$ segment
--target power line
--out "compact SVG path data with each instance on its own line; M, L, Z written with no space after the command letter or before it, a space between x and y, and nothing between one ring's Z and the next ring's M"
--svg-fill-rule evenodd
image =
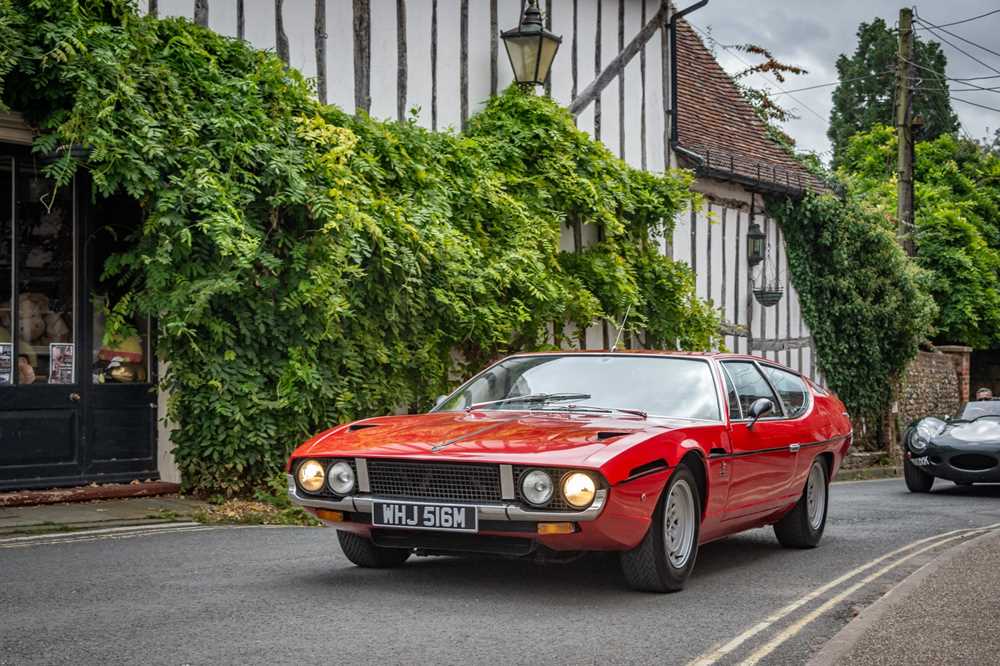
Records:
M940 28L953 26L977 20L987 17L994 14L1000 13L1000 8L983 14L965 19L952 22L936 26Z
M865 80L895 73L891 70L874 74L847 79L795 89L789 90L783 90L772 95L775 96L800 92L839 85L843 83L847 83Z
M972 55L936 32L933 27L925 22L921 21L937 38L949 45L956 50L979 64L1000 75L1000 70ZM918 16L918 21L920 20Z
M723 49L742 63L749 68L753 68L753 66L739 55L736 51L721 43L696 25L688 21L689 25L706 38ZM822 121L827 122L828 120L793 95L788 91L784 90L777 82L773 83L785 94L787 94L804 108ZM754 73L763 80L767 81L759 71Z
M984 46L938 26L930 24L922 19L918 16L916 20L924 25L939 29L943 32L952 36L968 44L981 49L986 52L998 57L1000 57L1000 52L994 51Z
M1000 108L993 107L981 104L960 98L955 97L951 96L950 99L983 109L1000 113Z
M931 73L943 82L948 81L952 81L961 82L977 90L984 91L990 91L990 89L971 82L972 79L952 79L942 75L932 68L924 66L912 61L906 60L907 63L915 67ZM993 79L997 77L989 77Z

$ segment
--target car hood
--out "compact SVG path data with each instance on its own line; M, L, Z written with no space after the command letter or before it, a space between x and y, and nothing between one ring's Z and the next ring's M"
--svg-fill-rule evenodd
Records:
M969 422L953 422L948 424L943 432L934 439L943 443L950 441L960 443L1000 443L1000 419L992 418L985 418Z
M656 434L691 425L689 421L639 417L628 415L611 417L603 414L495 411L474 411L470 412L445 412L369 419L329 430L304 443L292 456L413 458L431 460L450 460L567 466L598 467L612 454Z

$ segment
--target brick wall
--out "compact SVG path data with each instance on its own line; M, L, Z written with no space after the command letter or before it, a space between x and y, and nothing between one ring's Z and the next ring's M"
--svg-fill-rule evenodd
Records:
M961 360L951 354L919 351L917 357L908 367L899 398L899 423L904 428L913 420L930 415L942 416L956 413L963 401L963 378L959 376ZM964 371L968 374L968 365L966 360Z

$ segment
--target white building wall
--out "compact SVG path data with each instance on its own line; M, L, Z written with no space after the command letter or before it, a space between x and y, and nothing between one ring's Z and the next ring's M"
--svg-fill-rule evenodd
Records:
M224 35L243 38L261 49L276 50L279 26L283 26L290 64L312 80L318 76L317 55L324 47L326 101L352 111L358 111L355 81L368 82L369 113L379 119L398 119L400 106L406 118L415 109L418 124L430 129L462 128L463 122L480 110L490 95L505 89L514 80L504 48L496 33L518 24L523 0L209 0L208 27ZM787 260L777 222L757 217L768 233L770 255L787 290L781 303L765 310L751 296L745 262L750 196L742 187L700 179L698 187L707 194L703 207L679 214L671 239L663 239L664 251L695 268L697 293L722 311L726 322L750 328L753 344L744 336L727 335L723 342L730 351L760 354L816 377L811 346L779 351L763 350L760 345L808 337L796 294L787 278ZM657 31L616 80L577 117L577 125L635 167L660 172L669 161L665 146L664 83L665 41ZM553 31L564 38L552 68L550 95L566 107L619 52L657 11L662 0L542 0L541 7L549 11ZM194 0L157 0L158 16L194 17ZM616 338L615 325L598 323L586 331L586 347L600 348ZM597 228L584 224L583 246L597 241ZM561 248L573 249L573 231L564 230ZM325 13L325 32L316 30L318 8ZM168 452L167 429L161 428L160 451ZM139 0L140 11L148 12L151 0ZM362 45L366 37L369 44L367 69Z

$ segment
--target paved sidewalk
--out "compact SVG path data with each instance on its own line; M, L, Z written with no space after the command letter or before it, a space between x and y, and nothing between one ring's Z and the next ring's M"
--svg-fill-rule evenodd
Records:
M814 666L841 664L868 666L883 665L996 664L1000 656L1000 533L995 531L947 551L911 576L866 610L830 641L810 663Z
M195 511L208 505L203 502L174 495L155 497L148 497L14 507L0 507L0 536L57 532L86 529L167 523L191 520Z

